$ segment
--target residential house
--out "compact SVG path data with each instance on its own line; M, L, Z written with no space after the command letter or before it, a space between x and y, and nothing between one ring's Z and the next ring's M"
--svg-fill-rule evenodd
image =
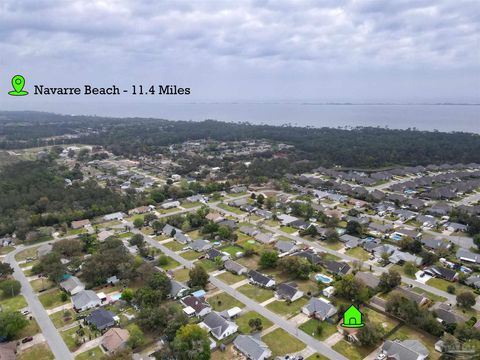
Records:
M411 262L417 265L421 265L422 261L422 258L412 254L398 250L395 250L390 256L388 260L392 263L395 264L402 264L406 262Z
M420 223L423 228L431 229L435 227L436 226L438 222L436 218L430 215L423 215L419 214L421 215L417 215L415 220L419 223Z
M182 231L179 229L175 227L168 224L167 224L163 227L162 231L162 235L163 234L167 236L172 237L177 233L181 233Z
M449 305L442 303L437 306L433 311L437 319L438 320L442 322L442 324L446 325L453 324L464 324L467 320L465 317L455 312Z
M83 290L76 294L71 297L72 302L73 304L73 308L77 311L84 311L101 305L101 300L95 292L91 290Z
M278 285L276 289L275 296L276 299L280 300L284 300L290 302L294 302L294 301L299 299L303 296L303 292L299 290L297 284L296 284L292 282L288 283L283 283Z
M74 276L71 276L65 280L60 282L59 286L70 295L74 295L80 292L81 291L85 290L85 286L81 281L81 280Z
M110 328L104 335L101 341L101 345L104 350L108 353L112 353L119 352L123 350L127 347L127 342L129 338L129 333L127 330L119 328Z
M448 222L444 224L444 228L448 231L453 232L465 232L468 230L468 226L463 224L452 222Z
M224 268L228 271L235 274L240 275L246 274L248 270L247 268L240 264L232 260L226 260L224 263Z
M180 201L171 201L169 202L165 202L160 205L161 208L164 209L170 209L175 208L180 206Z
M387 360L422 360L426 359L429 355L429 351L423 344L416 340L412 340L396 341L386 340L383 345L381 352L385 355Z
M221 214L218 212L210 212L206 215L206 219L215 223L217 223L225 219L222 214Z
M430 301L429 300L428 298L422 295L403 287L399 287L395 289L394 290L394 294L395 293L399 296L403 297L415 302L420 306L422 306Z
M259 233L260 231L257 229L253 227L245 226L241 226L239 229L239 231L245 234L253 237Z
M380 280L379 278L371 273L365 272L358 272L354 275L356 279L361 281L368 287L372 289L376 289L378 287Z
M106 240L108 238L115 235L115 232L112 230L103 230L97 234L97 237L98 241L102 242Z
M237 227L237 222L234 220L225 219L219 222L218 223L219 226L225 226L231 229L231 230L235 230Z
M96 327L99 331L103 331L103 330L108 328L114 326L116 322L115 319L115 315L111 312L102 308L100 308L95 310L89 315L85 318L85 322Z
M415 240L420 240L422 235L422 233L416 230L402 229L396 229L394 233L394 235L397 235L403 237L409 237Z
M171 285L170 294L169 292L169 297L173 299L177 299L185 296L188 291L190 290L189 287L173 279L170 280Z
M393 225L389 224L381 224L373 222L372 222L368 224L368 229L371 234L375 236L384 237L384 236L389 234L393 229Z
M436 277L444 279L452 282L457 280L459 275L458 275L456 271L444 267L436 266L430 266L430 267L424 270L424 272L434 277Z
M480 276L479 276L473 275L475 276L470 276L469 278L465 280L465 284L472 287L479 289L480 289Z
M124 218L124 214L121 212L116 212L114 213L108 214L103 217L103 220L106 221L122 220Z
M71 224L71 228L76 230L77 229L85 228L86 227L91 225L90 220L86 219L84 220L72 221Z
M193 295L189 295L181 299L181 304L185 305L184 312L188 315L190 314L199 317L203 317L210 313L212 309L209 303L202 297L197 297Z
M452 245L451 244L451 243L445 240L441 239L430 238L426 238L421 240L422 243L425 248L432 250L446 249L450 249Z
M286 226L293 222L299 220L296 217L285 214L281 214L277 216L278 219L283 226Z
M372 252L376 260L379 261L383 259L384 254L386 254L389 256L395 252L398 248L389 244L382 244L372 249Z
M136 215L145 214L153 210L152 209L150 206L142 206L132 209L128 212L130 216L131 215Z
M275 286L275 280L274 280L266 275L263 274L254 270L250 270L248 273L249 281L253 284L262 287L267 288L271 288Z
M344 275L348 273L350 271L351 267L345 262L338 262L334 260L328 260L323 263L323 265L328 272L335 275Z
M280 240L275 244L275 249L278 250L281 255L279 256L286 255L292 253L298 249L297 245L294 241L290 241Z
M209 241L201 239L199 239L192 242L188 245L189 248L197 252L207 251L208 250L212 248L212 244Z
M37 252L37 257L40 258L46 255L52 251L53 247L51 244L44 244L37 248L36 254Z
M214 248L212 248L208 250L206 254L206 258L212 261L214 261L218 258L220 258L222 262L226 261L226 260L230 259L230 255L227 253L222 252Z
M456 254L456 256L459 260L464 261L471 262L476 264L480 264L480 254L474 253L468 250L461 248L459 248Z
M312 225L304 220L298 219L294 221L289 223L288 226L289 226L302 231L306 230Z
M238 331L238 325L224 318L216 312L211 312L205 316L202 323L200 323L200 326L205 328L218 340L222 340L231 335L232 335Z
M273 235L271 234L259 233L255 235L255 239L260 242L265 244L269 244L275 241L275 239Z
M272 353L268 346L262 341L256 337L251 335L240 335L235 338L233 343L235 348L241 352L247 359L254 360L265 360L269 359L272 355Z
M183 244L186 244L192 241L192 239L187 235L180 231L179 231L175 233L173 237L175 240Z
M307 250L303 251L300 251L292 254L291 256L296 256L307 259L312 265L318 265L323 263L323 259L316 253L312 250Z
M256 212L257 215L263 217L263 218L268 220L272 218L273 217L273 213L270 211L262 209L257 209Z
M307 304L302 308L302 312L306 315L317 319L323 321L331 318L337 313L337 309L327 300L322 298L311 298Z

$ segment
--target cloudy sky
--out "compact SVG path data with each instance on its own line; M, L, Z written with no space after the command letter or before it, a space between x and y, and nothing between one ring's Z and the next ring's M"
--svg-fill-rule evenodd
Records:
M192 95L187 99L175 97L161 101L340 101L363 102L381 101L404 102L443 101L479 101L480 65L480 3L476 0L390 0L290 0L225 1L141 0L1 0L0 8L0 90L16 72L27 77L27 84L44 84L50 86L79 86L90 83L100 86L142 84L175 84L192 88ZM28 96L28 103L33 109L48 108L62 100ZM1 89L0 101L8 108L25 107L26 100L9 99ZM129 98L121 101L136 101Z

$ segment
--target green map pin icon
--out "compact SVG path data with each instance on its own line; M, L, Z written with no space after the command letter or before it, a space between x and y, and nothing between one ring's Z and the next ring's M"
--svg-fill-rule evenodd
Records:
M28 91L23 91L23 89L25 85L25 78L21 75L15 75L12 79L12 85L14 89L14 90L9 92L9 95L14 96L23 96L28 95Z

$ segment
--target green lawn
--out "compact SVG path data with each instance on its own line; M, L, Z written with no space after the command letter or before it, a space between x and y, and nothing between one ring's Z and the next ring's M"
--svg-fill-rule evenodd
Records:
M438 359L441 355L435 351L434 346L435 343L438 339L430 335L420 332L416 331L415 329L408 326L403 326L388 338L391 340L404 340L408 339L420 341L424 346L426 346L430 353L429 359Z
M204 238L203 234L201 234L199 230L196 230L192 231L186 234L192 239L195 240Z
M33 260L35 261L30 261L21 263L19 264L20 268L23 268L32 267L38 264L39 262L39 260Z
M363 315L371 322L379 325L384 329L385 333L387 333L393 329L398 323L398 321L392 318L390 318L384 315L369 308L364 307L362 310Z
M32 288L35 292L37 292L43 289L49 289L53 287L54 285L54 283L49 280L44 278L39 278L41 279L37 279L30 281L30 284Z
M162 245L171 250L175 252L182 250L185 246L185 245L178 242L174 240L167 242L163 244Z
M168 214L176 212L181 210L180 208L176 207L168 209L159 209L158 211L162 214Z
M186 202L181 204L182 207L187 209L197 207L202 205L202 203L198 202Z
M42 344L37 344L30 347L24 351L23 351L18 354L17 355L16 359L19 360L54 360L54 358L53 354L46 343L40 343Z
M188 250L180 254L184 259L192 261L192 260L199 259L197 258L201 256L201 253L192 250Z
M350 249L346 251L347 256L348 255L356 258L363 261L367 261L369 259L370 255L369 253L362 248L358 247L355 247L357 248Z
M221 311L230 309L234 307L238 307L241 308L245 307L245 305L233 297L226 293L220 293L220 294L209 297L208 300L212 307L214 311Z
M235 320L235 322L239 327L239 331L242 333L247 334L251 332L251 329L248 323L250 319L257 318L261 319L263 328L264 330L272 326L272 322L261 315L254 311L249 311L249 312L242 315Z
M179 265L180 267L180 263L175 260L175 259L168 257L168 263L164 265L161 265L160 267L165 270L170 270L178 267Z
M321 321L314 319L310 319L299 327L300 329L309 335L317 339L322 341L334 334L337 330L336 326L329 323L325 321ZM322 330L319 333L319 325Z
M93 332L88 326L83 326L84 336L77 333L81 326L74 326L76 327L60 332L60 333L65 343L69 349L72 352L78 349L83 342L82 339L85 339L85 341L89 341L90 337L93 339L100 335L100 332Z
M234 284L245 279L245 277L244 276L236 275L227 271L217 276L216 277L229 285Z
M240 292L250 298L260 303L261 303L269 299L274 295L272 290L264 289L250 284L246 284L236 289Z
M11 298L6 298L2 296L0 302L0 307L1 307L3 311L16 311L21 309L27 307L27 303L25 299L22 295L18 295Z
M17 340L30 336L33 336L41 332L41 331L37 322L35 319L33 319L28 321L28 325L19 332L15 338Z
M244 212L239 209L235 207L230 206L226 204L221 203L217 205L220 208L226 211L234 213L238 215L246 214Z
M293 233L297 232L297 229L293 228L294 227L285 226L281 226L280 229L282 231L289 234L293 234Z
M343 244L339 241L334 242L332 243L325 241L321 243L323 244L322 245L332 250L333 250L337 251L343 248Z
M400 273L402 275L412 279L415 279L415 275L410 275L406 273L405 274L404 267L396 264L392 266L391 269L396 271Z
M292 336L282 329L279 328L273 331L262 337L262 341L263 341L268 345L272 352L272 357L280 356L300 351L306 347L304 343Z
M38 298L39 300L46 309L50 309L66 304L70 302L70 298L68 297L66 301L62 301L61 297L62 295L62 291L58 289L57 289L50 292L39 295Z
M15 249L13 246L2 246L4 247L0 247L0 255L5 255L9 253Z
M376 346L369 347L357 346L350 343L344 340L341 340L335 344L332 349L340 353L346 357L350 360L362 360L373 351L375 350Z
M100 359L103 355L103 353L99 346L98 346L91 349L81 353L75 357L75 360L81 360Z
M266 308L280 315L285 316L291 317L296 315L300 313L302 308L308 301L306 298L303 297L291 303L284 301L275 301L267 305Z
M456 290L456 294L457 294L464 291L468 291L472 292L472 289L464 285L457 282L450 282L443 279L436 278L432 278L426 282L426 284L437 288L446 292L449 285L453 285L454 286Z
M329 360L329 358L321 354L316 353L314 354L313 354L304 360Z
M25 260L29 257L36 257L37 253L37 249L41 245L26 249L21 251L15 255L15 259L17 262Z
M447 298L434 294L423 289L421 288L415 287L411 289L411 290L424 296L428 298L432 301L437 302L443 302L447 301Z
M185 282L189 280L189 269L179 269L174 272L173 275L176 280L180 282Z
M221 250L223 252L229 253L232 258L235 258L237 253L239 252L243 252L243 249L239 247L235 246L228 246L219 250Z
M76 317L76 314L74 310L62 310L54 313L50 315L50 318L56 328L61 328L74 322Z

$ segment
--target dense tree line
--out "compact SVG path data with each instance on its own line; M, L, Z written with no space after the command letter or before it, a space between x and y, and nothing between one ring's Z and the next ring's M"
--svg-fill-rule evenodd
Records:
M128 156L156 153L162 147L188 140L209 139L224 141L264 139L291 144L296 148L294 159L311 161L318 165L327 166L340 165L348 167L364 167L369 168L393 165L417 165L438 164L448 162L480 162L480 135L465 133L448 133L407 130L392 130L380 128L357 128L350 130L327 128L315 128L282 126L254 125L247 123L230 123L208 120L202 122L180 121L176 122L156 119L130 118L123 119L79 116L65 116L42 113L8 112L0 112L0 127L0 148L15 148L39 145L38 139L43 137L76 132L84 134L74 141L105 146L115 153ZM288 167L300 165L295 162L287 163Z
M54 161L48 160L46 161L28 161L15 163L4 168L0 173L0 236L15 232L20 239L24 239L29 231L36 227L45 226L51 226L63 223L68 223L74 220L89 218L115 211L124 211L135 206L135 197L131 196L125 196L108 189L100 187L95 181L75 182L70 186L66 186L65 179L74 179L78 176L71 171L58 165Z

